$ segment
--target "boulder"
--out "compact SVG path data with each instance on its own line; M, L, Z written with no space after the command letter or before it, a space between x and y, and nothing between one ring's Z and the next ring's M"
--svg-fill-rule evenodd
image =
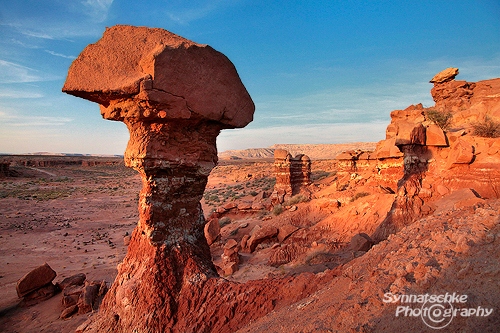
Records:
M66 278L56 284L63 292L67 287L74 286L79 286L84 284L86 277L87 276L83 273L79 273L72 276Z
M451 150L448 156L448 165L451 166L454 164L469 164L473 161L474 155L474 148L471 144L464 140L458 139L455 144L451 148Z
M78 306L75 304L68 307L63 310L60 316L61 319L66 319L70 317L76 313L77 313L78 309Z
M34 269L21 278L17 283L16 287L17 293L19 297L23 297L32 292L52 282L57 275L55 271L46 263L45 264Z
M24 296L20 306L31 306L37 304L50 298L57 294L60 290L53 283L49 283L25 295Z
M298 230L299 228L290 224L286 224L284 225L279 227L278 229L278 233L277 237L279 242L283 242L286 239L292 234Z
M244 201L242 202L240 202L237 206L238 210L251 210L252 208L252 202Z
M438 84L453 80L459 73L459 69L450 67L440 72L433 77L430 81L430 83Z
M220 234L220 227L219 220L216 218L212 218L214 219L211 219L205 224L204 229L204 234L207 241L208 245L211 245L219 238Z
M255 226L251 233L251 237L248 240L246 245L250 250L252 252L254 251L258 244L259 244L266 240L276 236L278 234L278 230L276 227L269 225L264 225L263 227L257 226Z
M398 131L396 137L395 144L396 146L407 145L425 145L426 132L425 127L421 124L417 124L410 122L402 121L404 122L398 122Z
M448 144L446 136L442 129L438 126L434 124L430 124L426 129L425 133L426 133L425 145L430 146L448 146Z
M373 243L373 240L366 234L364 233L360 233L353 236L349 244L349 249L352 251L362 251L366 252L367 251L372 247Z

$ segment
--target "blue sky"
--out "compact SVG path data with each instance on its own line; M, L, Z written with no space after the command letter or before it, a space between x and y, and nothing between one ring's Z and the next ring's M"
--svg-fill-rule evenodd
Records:
M61 91L69 66L85 46L98 40L107 26L126 24L163 28L199 43L208 44L225 54L235 65L256 106L254 121L244 129L222 131L218 141L219 150L267 147L275 143L335 143L359 141L377 141L384 138L390 111L421 102L426 106L434 105L429 92L432 86L428 81L438 72L448 67L460 68L458 79L474 81L500 77L500 1L421 0L417 1L273 1L243 0L195 1L63 0L0 0L0 153L23 153L44 151L74 153L123 154L129 135L124 124L102 120L97 104L67 95Z

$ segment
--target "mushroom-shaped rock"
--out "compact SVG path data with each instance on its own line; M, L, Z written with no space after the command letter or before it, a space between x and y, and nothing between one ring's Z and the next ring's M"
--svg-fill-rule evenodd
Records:
M438 84L453 80L459 73L459 72L458 68L454 68L450 67L440 72L433 77L430 81L430 83Z
M140 220L131 237L128 253L119 268L117 278L103 302L99 319L87 330L121 332L139 330L169 331L178 321L177 317L183 298L179 296L193 290L201 290L208 279L218 276L204 234L204 219L200 202L211 170L217 162L216 138L221 129L246 126L253 118L254 106L233 65L223 54L206 45L200 45L162 29L126 26L116 26L106 30L103 36L97 43L87 46L71 66L62 91L99 103L103 118L125 122L130 132L130 138L125 154L125 164L139 171L143 185L139 201ZM160 308L161 315L150 318Z
M171 119L204 119L219 122L228 128L243 127L253 120L254 104L240 79L234 66L226 56L207 45L198 44L163 29L127 26L115 26L106 30L103 36L97 43L87 46L70 67L63 91L101 104L101 112L105 118L115 120L130 118L143 119L149 121L161 121Z

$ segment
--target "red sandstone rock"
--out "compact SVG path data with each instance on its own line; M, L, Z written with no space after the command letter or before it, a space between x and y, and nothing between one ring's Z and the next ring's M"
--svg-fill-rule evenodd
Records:
M352 237L349 245L349 249L352 251L365 251L365 252L369 250L373 244L372 240L368 235L364 233L359 233L361 234L357 234Z
M308 248L304 246L295 243L292 243L276 248L274 252L271 255L268 261L268 264L275 267L289 263L297 258L301 255L307 252Z
M302 154L292 157L286 150L280 149L276 149L274 152L274 166L276 178L276 182L272 196L273 200L277 203L284 203L285 198L289 198L294 195L299 194L303 190L311 183L310 177L311 173L311 162L308 156Z
M425 133L426 134L425 141L425 145L430 146L448 146L448 142L447 141L446 136L443 131L440 127L434 124L431 124L427 126Z
M99 41L86 47L70 67L63 91L101 104L101 112L104 118L122 121L129 118L151 122L164 121L171 119L204 119L222 123L227 127L243 127L252 120L254 106L233 65L226 57L209 46L198 44L162 29L126 26L115 26L107 29Z
M56 272L46 263L45 264L34 269L21 278L17 283L16 288L18 296L21 297L25 296L30 293L52 282L56 276Z
M214 219L211 219L205 224L204 229L204 234L207 241L208 245L212 245L217 239L220 235L220 229L219 220L216 218L212 218Z
M250 250L252 252L254 251L258 244L262 243L262 242L275 236L278 234L278 229L275 227L271 225L265 225L261 227L257 226L252 230L251 235L247 242L247 246Z
M63 310L60 316L61 319L66 319L70 317L78 311L78 307L76 304L72 304L74 305L69 306Z
M433 77L430 81L430 83L434 83L437 84L442 83L453 80L458 74L459 72L458 68L454 68L450 67L440 72Z
M125 163L140 173L143 183L139 201L140 220L131 237L127 255L119 266L116 279L103 301L98 315L90 322L80 326L76 331L99 332L118 332L144 331L167 332L234 332L245 323L293 301L318 288L321 278L311 284L311 275L275 281L253 282L250 287L219 279L204 234L204 220L200 203L210 171L217 161L216 138L222 128L242 127L252 120L254 105L230 61L220 53L207 46L197 44L163 30L122 26L116 26L106 30L101 40L87 47L72 64L63 91L101 104L101 113L105 119L124 121L130 132L130 140L125 155Z
M252 202L244 201L240 202L237 206L238 210L248 210L252 209Z
M450 166L454 164L467 164L471 163L474 157L474 147L464 140L459 139L452 147L448 159L448 163Z
M284 225L279 227L278 229L278 233L277 237L280 243L281 242L282 242L299 229L299 228L290 224L286 224Z
M79 273L72 276L66 278L56 284L63 292L67 287L74 286L78 286L83 285L84 281L85 283L86 275L83 273Z
M45 285L25 295L24 295L23 299L20 304L20 306L31 306L39 303L48 299L52 297L60 291L53 283L49 283Z

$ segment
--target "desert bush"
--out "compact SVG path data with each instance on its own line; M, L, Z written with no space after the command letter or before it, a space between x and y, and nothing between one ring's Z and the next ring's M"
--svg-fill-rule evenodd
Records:
M219 220L219 225L221 228L225 226L226 225L230 224L232 222L230 218L228 217L224 217Z
M311 180L314 181L318 181L330 176L331 175L335 174L333 171L333 173L321 170L317 171L312 172L311 176Z
M360 192L356 193L351 199L351 202L353 202L358 199L369 195L371 194L367 192Z
M279 204L273 207L273 212L272 210L273 215L277 216L281 214L284 210L284 209L281 204Z
M426 112L428 119L432 121L437 125L443 130L447 130L450 126L453 115L451 112L442 111L438 111L434 109L431 109Z
M289 206L294 205L299 203L308 201L309 199L305 196L301 194L297 194L289 199L284 203L285 206Z
M484 120L484 121L473 124L473 135L480 136L480 137L493 138L500 137L500 123L494 120L487 116L486 116Z

